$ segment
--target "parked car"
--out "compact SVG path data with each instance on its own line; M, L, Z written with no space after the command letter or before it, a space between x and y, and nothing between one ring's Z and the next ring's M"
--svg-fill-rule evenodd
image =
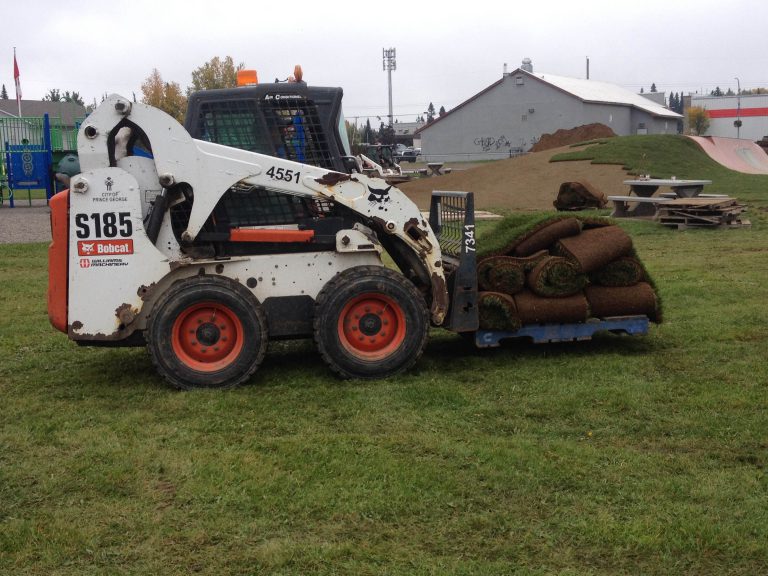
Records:
M416 162L417 158L421 152L420 148L415 149L413 148L407 148L402 151L398 157L398 161L401 162L407 161L412 163Z

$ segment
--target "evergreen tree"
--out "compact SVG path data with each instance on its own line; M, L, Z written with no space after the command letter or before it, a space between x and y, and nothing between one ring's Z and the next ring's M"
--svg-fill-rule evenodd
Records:
M656 93L657 91L657 89L655 83L652 83L650 90L651 93Z
M363 143L369 144L373 142L373 131L370 122L370 118L368 118L364 129L363 138Z
M438 113L439 117L442 117L447 113L444 107L445 106L441 106Z
M395 144L395 131L392 125L385 125L383 121L380 126L379 135L379 142L383 144Z
M0 92L0 99L6 100L8 99L8 95L7 90L5 84L2 85L2 89Z
M434 106L432 102L430 102L428 107L427 110L427 122L428 124L434 121L435 115L435 110Z

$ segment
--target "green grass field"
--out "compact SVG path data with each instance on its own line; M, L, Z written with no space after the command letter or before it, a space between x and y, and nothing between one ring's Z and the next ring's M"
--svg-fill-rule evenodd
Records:
M46 257L44 245L0 245L0 395L0 574L79 575L128 574L352 574L356 575L583 574L758 574L766 572L768 525L768 177L744 176L697 164L695 175L673 165L677 177L710 178L750 204L751 229L672 231L651 222L624 222L664 301L665 322L643 337L600 337L588 342L541 346L514 342L498 350L477 351L454 335L435 329L425 355L408 375L379 382L337 381L308 342L272 344L263 366L249 385L233 391L175 392L162 384L143 349L80 349L48 325L45 307Z

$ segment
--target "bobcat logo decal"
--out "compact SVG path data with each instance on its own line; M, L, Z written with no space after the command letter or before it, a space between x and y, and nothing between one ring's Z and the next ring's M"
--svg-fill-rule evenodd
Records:
M385 204L391 201L389 196L389 192L392 187L391 185L385 189L375 189L368 186L369 193L368 200L371 205L378 204L378 209L386 211Z

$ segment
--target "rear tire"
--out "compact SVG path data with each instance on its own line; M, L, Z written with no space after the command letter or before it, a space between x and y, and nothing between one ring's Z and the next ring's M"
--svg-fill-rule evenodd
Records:
M196 276L176 282L155 305L148 326L146 337L148 350L158 372L174 387L182 389L207 388L229 388L244 383L254 374L264 357L268 340L266 319L259 303L248 290L238 283L226 278L210 276Z
M316 298L314 324L315 342L324 360L334 372L345 378L377 379L386 377L406 371L419 359L426 345L429 325L427 306L421 293L402 275L386 268L377 266L358 266L342 272L327 283Z

